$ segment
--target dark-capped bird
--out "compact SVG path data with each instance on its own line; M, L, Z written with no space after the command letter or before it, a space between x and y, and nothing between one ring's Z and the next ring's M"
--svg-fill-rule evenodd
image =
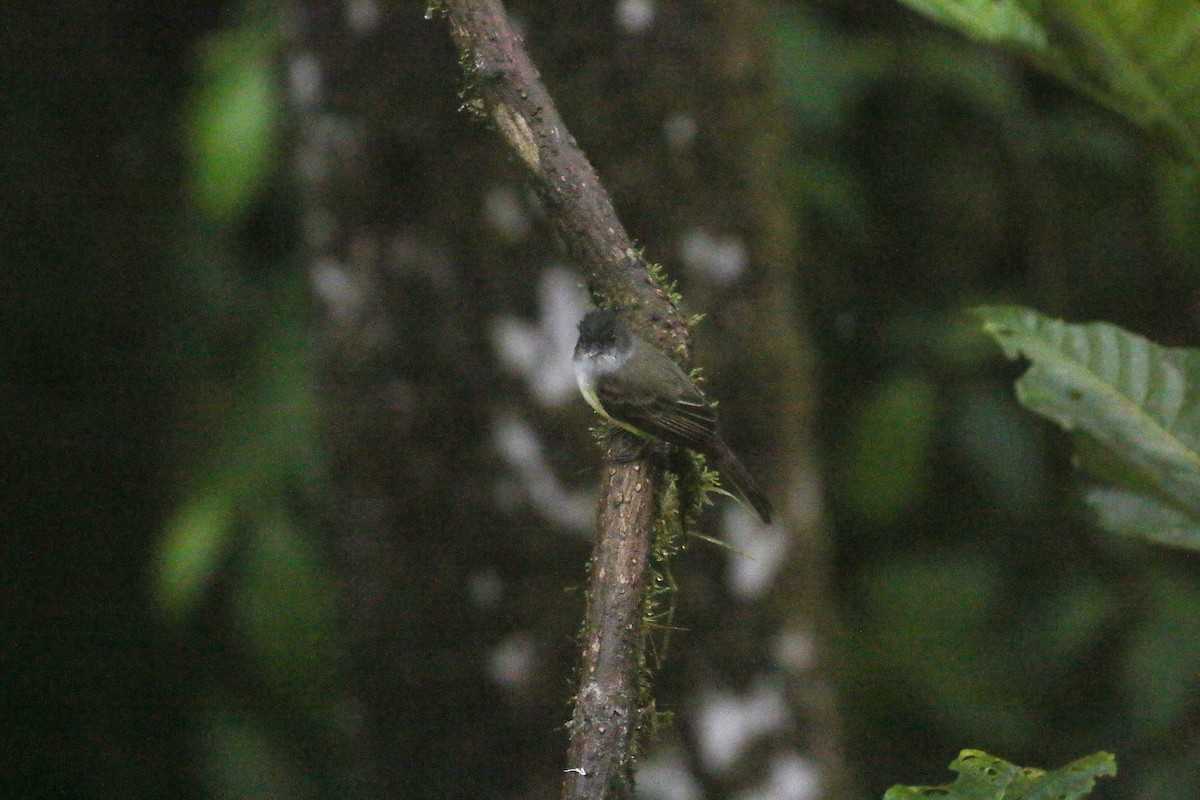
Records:
M770 504L746 469L717 432L717 413L687 374L668 356L630 331L613 311L596 310L588 313L579 324L580 335L575 349L573 363L581 393L597 412L619 426L641 437L660 440L696 451L713 460L725 483L732 493L755 511L764 523L770 523L772 512Z

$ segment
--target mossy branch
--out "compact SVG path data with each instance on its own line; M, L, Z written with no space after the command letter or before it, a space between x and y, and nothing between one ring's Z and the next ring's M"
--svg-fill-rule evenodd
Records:
M629 238L595 172L565 126L499 0L443 0L435 10L444 12L464 70L463 107L489 121L514 153L543 204L551 224L573 258L588 271L593 295L606 306L615 309L643 336L687 362L689 340L686 322L678 310L678 299ZM664 467L652 458L622 461L611 457L620 437L609 437L609 457L604 468L582 644L580 680L572 719L563 800L632 797L632 761L639 734L652 716L645 654L652 585L652 552L656 522L661 515L656 500L664 487Z

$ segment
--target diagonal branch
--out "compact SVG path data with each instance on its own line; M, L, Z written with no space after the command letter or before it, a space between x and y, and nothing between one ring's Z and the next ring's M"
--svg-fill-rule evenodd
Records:
M595 172L567 130L499 0L444 0L443 5L465 74L464 107L490 120L519 160L570 255L590 272L593 291L629 316L628 322L669 351L687 354L687 330L671 298L651 276L644 258L629 238ZM644 614L656 510L655 497L664 477L660 468L647 459L620 463L610 457L605 465L583 635L580 683L572 720L563 800L632 796L632 754L643 715L640 686L644 661Z
M686 328L672 301L648 273L646 261L626 233L595 171L567 129L516 32L512 28L499 0L446 0L443 4L464 72L464 108L480 114L493 124L521 163L552 224L573 259L590 272L593 290L617 308L631 310L631 321L659 343L683 344L688 341Z

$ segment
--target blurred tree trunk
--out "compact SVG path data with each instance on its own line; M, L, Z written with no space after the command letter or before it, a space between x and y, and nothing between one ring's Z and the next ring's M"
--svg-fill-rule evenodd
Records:
M324 428L332 478L330 539L337 559L358 708L360 796L554 796L561 777L573 633L582 611L581 597L563 592L583 582L587 546L529 481L529 472L499 443L523 436L565 486L580 489L595 473L584 408L499 367L495 343L506 319L523 320L547 342L561 337L562 305L582 296L577 286L554 290L562 257L496 137L457 109L460 74L443 25L407 3L393 9L295 0L291 8L287 66L297 124L294 157L303 192L308 265L318 304ZM702 3L528 2L509 5L566 120L606 182L629 229L681 284L689 307L712 314L698 334L732 438L776 496L789 546L772 595L736 596L728 588L726 554L696 546L672 567L682 587L677 632L661 678L660 707L682 713L677 742L710 797L759 785L771 763L803 764L826 798L839 796L844 785L837 716L819 656L829 617L819 475L811 446L813 366L792 285L799 258L773 175L782 157L761 14L754 5L715 1ZM782 721L736 763L714 763L705 744L705 698L768 686ZM809 655L780 658L783 639Z
M498 513L502 468L492 444L492 419L514 395L512 383L496 373L487 327L495 315L524 305L548 243L535 242L522 269L480 220L484 191L511 183L512 176L490 137L457 111L457 65L442 23L421 18L422 7L407 4L379 17L354 18L343 3L295 3L291 9L288 66L298 124L294 164L302 182L309 267L317 301L323 425L331 473L332 545L340 584L355 694L358 698L358 797L491 796L519 791L530 775L556 776L565 737L549 733L562 725L575 603L541 608L528 599L560 597L586 556L584 545L557 537L528 512ZM507 643L514 657L530 657L543 685L508 687L490 678L488 657Z

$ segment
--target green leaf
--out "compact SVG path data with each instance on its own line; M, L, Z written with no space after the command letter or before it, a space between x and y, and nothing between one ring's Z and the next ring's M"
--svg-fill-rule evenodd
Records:
M1110 777L1116 774L1115 759L1110 753L1100 752L1077 760L1057 770L1047 772L1037 769L1017 766L981 751L968 749L962 751L949 768L959 774L954 784L938 787L916 787L894 786L884 795L884 800L913 800L919 798L939 798L943 800L1075 800L1090 795L1097 777Z
M1105 530L1146 539L1167 545L1197 549L1197 539L1200 535L1195 518L1173 508L1156 498L1115 487L1093 486L1084 489L1084 499L1092 511L1097 525Z
M1143 535L1160 526L1195 526L1200 468L1196 445L1195 396L1197 361L1195 351L1166 349L1109 324L1069 325L1022 308L978 309L987 330L995 336L1010 357L1027 356L1034 365L1017 386L1021 403L1076 433L1079 465L1093 476L1111 483L1110 487L1089 489L1088 497L1102 517L1117 529L1141 526L1142 530L1126 530Z
M1084 497L1102 528L1199 550L1200 546L1200 350L1162 347L1108 323L1071 325L1020 307L987 307L975 309L986 331L995 338L1009 358L1026 357L1032 364L1017 384L1017 397L1024 406L1074 433L1077 466L1100 484L1085 490Z
M902 0L906 5L973 38L1009 48L1142 126L1194 162L1200 162L1200 4L1171 0L1058 0L1048 3L1037 0Z
M1045 51L1049 46L1047 32L1037 16L1024 8L1029 4L1020 0L900 0L906 5L940 23L957 29L969 36L982 41L999 44L1033 53Z

